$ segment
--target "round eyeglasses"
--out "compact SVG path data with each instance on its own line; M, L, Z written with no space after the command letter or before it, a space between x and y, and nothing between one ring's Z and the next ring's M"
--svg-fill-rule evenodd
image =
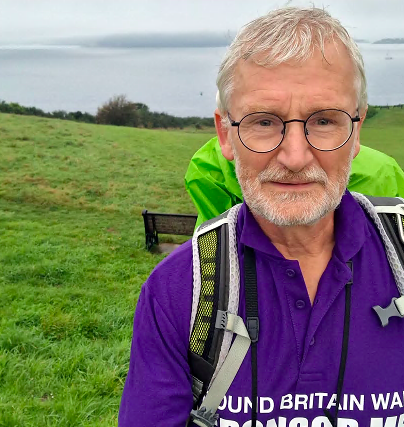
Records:
M266 112L256 112L245 115L238 123L230 118L230 114L228 114L229 119L232 126L238 127L238 135L243 145L250 150L259 153L264 153L272 151L280 145L285 137L286 125L292 122L300 122L304 124L304 132L307 142L314 148L321 151L333 151L343 146L350 138L353 132L353 123L361 121L359 116L352 118L347 112L337 109L325 109L313 113L305 120L295 119L284 121L279 117L273 114Z

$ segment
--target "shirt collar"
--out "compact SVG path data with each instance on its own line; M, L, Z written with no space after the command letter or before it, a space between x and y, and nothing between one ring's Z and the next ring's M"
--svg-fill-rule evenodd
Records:
M368 229L366 216L362 208L359 204L353 197L347 189L340 204L340 205L335 212L335 245L334 252L341 261L346 262L350 260L353 256L357 254L364 244L369 233Z
M334 228L335 226L335 242L334 253L340 261L345 262L349 261L362 247L365 241L367 234L366 217L361 207L347 190L343 196L340 204L335 211ZM245 202L243 204L240 210L237 225L237 234L241 243L276 258L284 259L283 255L277 250L270 240L264 233L255 219Z

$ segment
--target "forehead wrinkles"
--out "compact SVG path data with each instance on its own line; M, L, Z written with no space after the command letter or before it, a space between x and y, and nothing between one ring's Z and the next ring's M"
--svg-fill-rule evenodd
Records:
M269 106L273 103L287 103L282 106L286 111L289 100L287 95L288 79L294 87L292 92L293 96L302 87L301 98L302 108L306 104L318 104L318 109L336 107L343 109L351 109L352 97L355 97L355 104L358 100L358 80L355 66L345 47L333 43L326 48L327 55L326 60L319 50L315 51L311 58L306 61L289 61L275 67L265 67L258 65L253 61L240 59L237 64L234 75L234 86L230 102L232 108L235 101L252 106L251 110L243 107L243 112L256 111L264 111L268 108L257 108ZM305 88L311 85L311 91Z
M286 103L286 95L276 83L277 76L266 76L264 72L269 70L250 61L239 60L234 75L234 87L229 101L229 108L232 108L235 102L241 103L242 112L246 114L250 112L259 111L267 111L270 105L282 102Z

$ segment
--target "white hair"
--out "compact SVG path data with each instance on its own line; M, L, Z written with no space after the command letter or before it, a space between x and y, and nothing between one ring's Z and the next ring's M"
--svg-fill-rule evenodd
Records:
M319 48L326 60L324 46L326 42L339 40L346 48L356 69L356 75L355 88L357 92L359 109L363 111L367 105L367 97L366 80L363 59L358 47L341 23L324 10L317 8L306 8L288 7L273 11L251 22L242 28L230 46L220 67L217 79L218 92L216 97L218 109L223 116L229 108L229 103L233 88L233 78L236 66L240 59L245 60L249 59L259 65L270 68L291 60L303 62L311 57L315 48Z

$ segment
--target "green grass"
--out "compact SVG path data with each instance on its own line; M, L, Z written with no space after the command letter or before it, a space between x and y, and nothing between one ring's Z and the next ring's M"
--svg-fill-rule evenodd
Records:
M377 114L369 120L365 120L361 135L361 143L368 146L379 150L395 158L401 167L404 168L404 109L394 108L396 109L386 109L378 110Z
M141 286L162 255L153 255L144 250L144 229L141 212L144 208L166 212L191 213L195 210L183 187L183 177L192 154L213 134L212 130L202 131L158 131L90 125L54 120L0 114L0 414L0 426L61 426L116 426L120 397L128 367L134 308ZM404 167L404 110L382 110L364 125L362 142L392 155Z
M211 132L157 131L78 124L70 122L5 115L0 115L0 289L0 426L116 426L120 397L128 367L134 308L141 285L162 256L151 254L144 250L144 229L141 211L145 208L161 211L190 213L196 211L184 190L183 179L189 158L211 136Z

